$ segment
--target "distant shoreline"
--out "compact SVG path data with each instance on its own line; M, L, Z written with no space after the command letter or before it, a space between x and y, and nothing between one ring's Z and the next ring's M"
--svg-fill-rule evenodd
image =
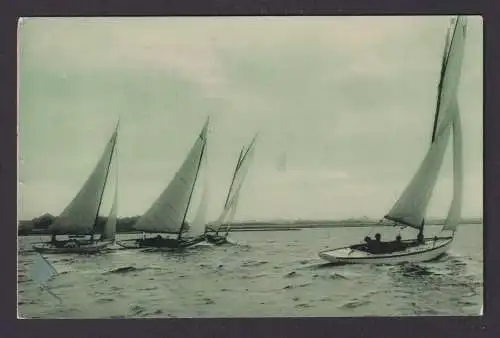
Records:
M257 221L239 221L230 223L230 232L265 231L288 231L317 228L374 227L392 226L391 222L383 222L367 219L349 219L345 220L279 220ZM23 236L46 235L50 234L48 227L56 218L51 215L45 215L30 221L19 221L18 235ZM128 218L122 218L117 221L117 233L122 234L128 234L141 233L133 228L133 224L137 221L138 217L132 217ZM482 219L477 218L471 219L462 219L460 224L467 225L482 224ZM425 223L428 225L444 225L444 219L430 219ZM97 230L105 225L106 218L100 218L98 222ZM221 231L225 231L225 227L221 227Z

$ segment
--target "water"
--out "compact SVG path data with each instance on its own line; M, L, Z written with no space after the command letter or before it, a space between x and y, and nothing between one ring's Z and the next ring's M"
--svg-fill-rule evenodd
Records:
M230 237L236 244L219 247L203 245L181 253L144 252L137 250L119 250L94 256L72 255L45 255L60 273L49 285L53 293L62 299L62 303L46 292L41 291L28 277L35 253L30 252L32 243L39 241L40 237L19 237L20 252L18 269L19 287L19 316L26 318L119 318L142 317L257 317L280 316L345 316L478 315L482 302L483 280L482 225L460 226L450 252L438 261L411 265L382 266L378 265L352 265L336 266L326 263L316 256L320 250L358 242L370 229L360 228L311 229L301 231L232 233ZM120 239L129 238L134 235L119 235Z

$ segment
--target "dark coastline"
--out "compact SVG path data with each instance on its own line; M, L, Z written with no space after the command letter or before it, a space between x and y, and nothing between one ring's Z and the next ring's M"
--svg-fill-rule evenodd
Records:
M392 223L372 220L365 218L360 219L334 220L276 220L246 221L234 222L230 224L231 232L256 231L288 231L312 228L351 227L392 226ZM18 236L43 235L49 234L48 226L57 218L49 214L47 214L31 220L23 220L19 221L18 232ZM118 219L117 226L117 233L123 234L132 233L139 233L133 227L139 216L133 217L126 217ZM474 224L482 224L482 218L471 218L462 220L461 224L473 225ZM104 217L99 217L97 224L97 232L101 232L107 219ZM444 225L444 219L430 219L425 222L430 225ZM220 230L224 231L224 227Z

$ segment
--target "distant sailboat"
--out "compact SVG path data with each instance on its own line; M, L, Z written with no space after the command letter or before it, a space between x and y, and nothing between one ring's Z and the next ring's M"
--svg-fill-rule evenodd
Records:
M408 240L402 241L400 237L391 242L382 242L377 234L375 241L366 236L365 243L342 248L325 250L319 253L320 257L332 262L357 263L379 263L388 264L406 262L417 262L433 260L447 251L451 245L461 217L463 174L462 145L462 134L457 92L460 77L466 33L466 19L460 16L452 21L452 29L448 30L442 62L440 82L438 88L437 107L432 132L431 145L417 172L393 207L384 218L393 222L395 226L408 226L419 231L416 240ZM453 130L453 196L446 220L439 237L425 238L424 233L426 210L434 189L451 133ZM443 231L449 234L442 237Z
M286 172L287 164L287 154L285 153L283 153L279 159L277 166L278 171L284 172L285 170Z
M174 177L159 197L134 225L135 229L143 232L143 238L120 241L116 241L118 245L128 249L147 248L154 248L170 250L188 247L204 241L204 227L203 216L206 211L206 188L203 193L198 212L192 224L188 225L186 219L192 201L192 197L201 167L205 163L209 118L205 124L190 151ZM176 238L164 237L160 234L175 234ZM155 237L146 237L145 233L156 233Z
M100 239L95 239L96 226L106 184L107 183L111 164L116 147L119 122L118 122L114 131L104 150L102 156L91 174L80 190L60 215L49 227L51 234L51 241L39 243L33 245L34 250L38 252L53 253L93 253L98 252L105 248L109 243L109 241L104 241L105 236ZM68 235L70 239L64 240L58 240L57 235ZM90 239L81 238L89 235Z
M234 218L240 194L241 189L249 168L249 164L253 156L255 143L257 136L256 134L247 148L243 147L241 151L235 168L230 186L227 195L224 207L220 215L215 224L206 227L206 240L211 243L219 245L227 242L227 237L230 230L230 224ZM226 231L224 235L218 235L222 228Z
M29 274L31 278L35 283L39 285L41 289L46 291L61 302L62 302L60 298L51 291L48 286L48 282L55 276L58 274L57 270L53 267L51 263L44 257L40 254L37 253L32 267Z

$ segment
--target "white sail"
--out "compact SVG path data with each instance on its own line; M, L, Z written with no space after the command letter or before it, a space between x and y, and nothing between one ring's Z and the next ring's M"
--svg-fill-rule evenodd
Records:
M56 269L40 254L37 253L31 270L30 271L30 276L33 281L43 287L44 287L49 280L58 273Z
M463 59L465 42L467 25L466 18L462 16L458 16L453 23L451 29L449 29L446 41L440 80L438 91L438 101L437 106L436 121L434 129L437 134L441 133L445 126L454 119L453 115L454 109L450 107L456 98L460 79Z
M183 163L167 187L146 212L140 218L134 226L137 230L145 232L174 233L180 233L190 201L203 153L205 148L208 126L208 119Z
M437 136L437 138L430 148L427 154L413 178L400 197L388 214L384 216L387 219L419 229L421 228L426 212L443 160L447 144L449 140L451 125L448 125L448 128L444 130L442 134Z
M115 154L115 189L114 193L113 202L107 219L101 239L104 240L109 240L114 242L116 237L117 214L118 198L118 165L117 160Z
M241 189L245 178L248 172L250 163L254 153L254 147L257 135L256 135L251 142L248 148L243 148L237 163L232 182L230 186L224 208L216 222L210 227L214 230L218 230L223 224L228 224L233 220L236 210Z
M95 224L96 217L97 217L108 174L108 172L116 141L118 124L117 127L107 144L99 161L91 174L80 190L60 215L50 227L51 232L59 234L87 234L91 232Z
M226 230L227 232L229 231L231 222L234 220L235 215L240 196L241 189L239 189L236 193L234 197L230 206L230 210L226 217L223 221L227 226Z
M233 179L232 190L228 193L227 208L236 207L236 201L235 197L240 191L249 169L250 164L254 154L255 145L257 134L252 140L250 144L246 149L239 163L238 169Z
M453 128L453 197L447 217L444 225L441 231L455 231L461 220L461 212L463 197L463 161L462 138L462 132L460 115L457 101L454 99L454 103L455 115L452 126Z
M454 20L453 28L449 29L445 44L445 51L443 56L440 82L438 88L438 100L431 146L419 169L394 206L384 218L419 229L422 227L427 207L429 202L443 161L444 155L449 139L452 127L456 119L459 123L458 105L456 97L460 78L466 32L466 19L460 16ZM450 212L452 219L461 207L461 197L455 201L455 205ZM454 153L461 152L461 144L458 150L454 148ZM455 141L456 128L453 128ZM461 191L461 185L456 192ZM460 134L457 138L461 141Z
M187 233L188 236L198 236L204 233L205 227L207 220L208 203L209 187L209 180L207 166L207 160L206 151L204 151L201 162L200 167L201 177L199 177L197 181L202 183L197 185L200 189L197 190L202 190L199 204L194 218ZM195 192L192 193L195 194Z

